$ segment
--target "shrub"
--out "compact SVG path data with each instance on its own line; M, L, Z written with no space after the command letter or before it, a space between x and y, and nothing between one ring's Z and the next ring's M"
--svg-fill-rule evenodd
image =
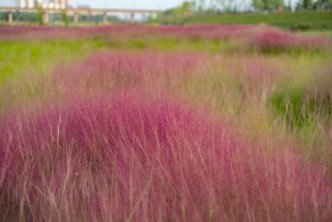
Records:
M310 26L305 24L293 24L295 25L291 25L289 28L290 30L295 31L306 31L310 29Z

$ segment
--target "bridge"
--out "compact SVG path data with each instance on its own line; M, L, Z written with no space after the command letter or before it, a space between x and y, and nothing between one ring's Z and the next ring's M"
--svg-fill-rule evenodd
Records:
M157 15L161 13L161 10L145 10L143 9L139 10L117 9L101 9L79 8L42 8L44 14L43 18L44 20L44 24L48 24L49 22L49 15L52 13L60 13L64 11L69 15L73 15L74 17L74 23L77 24L79 23L79 14L88 14L90 15L103 14L103 23L106 24L108 23L107 17L108 13L123 13L130 14L130 21L132 24L135 23L135 14L157 14ZM8 12L8 22L11 23L13 22L13 12L38 12L38 8L28 8L8 7L0 7L0 12Z

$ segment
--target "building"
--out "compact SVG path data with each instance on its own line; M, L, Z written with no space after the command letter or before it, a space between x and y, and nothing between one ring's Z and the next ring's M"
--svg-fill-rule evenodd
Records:
M43 8L68 8L70 6L71 2L71 0L47 0L49 1L45 1L41 4Z
M33 8L38 4L42 6L42 8L55 8L60 9L58 8L64 9L70 7L71 1L72 0L15 0L15 7L24 8Z
M16 0L15 5L16 7L25 8L34 8L35 6L35 0Z

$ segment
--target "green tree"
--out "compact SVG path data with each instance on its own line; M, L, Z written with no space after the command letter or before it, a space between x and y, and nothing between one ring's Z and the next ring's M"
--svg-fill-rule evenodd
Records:
M217 2L220 7L221 5L222 10L228 12L236 12L237 10L237 1L235 0L219 0L215 1Z
M303 8L306 9L311 9L312 7L312 0L303 0L302 3Z
M262 10L267 10L268 6L267 5L267 1L259 0L253 0L253 6L255 9Z
M68 11L64 9L62 10L61 11L61 16L64 23L65 27L68 27L69 23L69 18L67 12Z
M183 5L178 6L178 7L167 10L162 13L162 18L163 22L169 23L171 21L181 21L186 17L190 15L195 12L196 4L196 2L194 1L185 1L181 4Z
M196 3L198 11L201 12L204 10L205 0L197 0L197 3Z
M196 3L194 2L196 1L184 1L181 7L180 8L181 11L184 12L189 12L195 10Z
M44 11L42 7L41 6L38 1L35 1L35 6L37 10L37 15L38 23L41 25L45 24L44 23Z
M261 10L270 11L274 9L278 9L279 6L284 6L284 1L282 0L253 0L253 7L258 10Z
M332 7L332 0L317 0L316 5L316 9L320 9L324 10Z
M288 7L290 11L292 8L292 0L288 0Z

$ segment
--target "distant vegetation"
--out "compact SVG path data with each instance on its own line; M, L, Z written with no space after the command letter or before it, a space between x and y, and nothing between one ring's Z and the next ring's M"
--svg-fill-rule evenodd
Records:
M301 1L296 7L291 10L290 6L285 5L283 1L271 0L262 1L260 0L254 0L251 5L246 5L247 9L242 8L233 1L223 1L215 1L215 4L205 8L203 7L204 1L186 1L181 6L165 11L162 15L161 20L163 24L241 24L248 25L263 24L280 27L285 29L294 30L332 30L332 13L329 11L332 4L330 1L318 1L314 4L309 1Z
M291 13L289 12L281 14L269 14L257 13L231 14L224 14L220 15L216 14L208 15L210 14L189 17L183 20L183 23L194 24L200 24L198 23L207 24L245 24L247 25L264 24L272 26L275 26L291 30L332 30L332 12L316 12L308 11L306 12L299 12Z

